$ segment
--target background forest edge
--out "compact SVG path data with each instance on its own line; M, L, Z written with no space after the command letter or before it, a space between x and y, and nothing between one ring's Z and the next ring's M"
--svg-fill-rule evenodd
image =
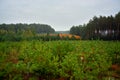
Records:
M34 24L36 23L30 24L21 24L23 23L15 24L1 24L0 27L0 41L4 41L4 37L6 41L7 40L6 37L11 37L7 35L18 35L22 34L25 36L23 37L34 36L35 34L48 33L46 34L52 33L57 34L62 33L67 34L65 33L69 34L69 33L71 34L80 36L82 39L91 40L89 39L94 39L111 40L120 40L120 36L119 38L120 32L120 12L117 13L119 14L117 14L113 17L112 15L107 17L106 16L102 16L98 17L94 16L92 20L91 18L90 21L86 24L82 25L74 26L71 27L70 31L55 31L50 25L44 24Z

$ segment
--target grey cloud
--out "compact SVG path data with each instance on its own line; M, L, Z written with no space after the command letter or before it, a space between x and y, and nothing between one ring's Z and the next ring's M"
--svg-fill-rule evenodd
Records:
M89 20L91 18L96 15L96 16L103 15L107 16L109 15L113 15L120 11L120 0L0 0L0 23L17 23L21 22L26 23L43 23L51 25L53 27L57 30L69 30L69 28L73 25L77 25L87 23Z

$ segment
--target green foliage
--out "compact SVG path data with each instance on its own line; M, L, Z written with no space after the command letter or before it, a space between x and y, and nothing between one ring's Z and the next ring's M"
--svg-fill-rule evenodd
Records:
M45 24L24 24L18 23L20 24L0 24L0 31L1 29L0 33L6 33L6 31L9 32L17 33L27 31L27 32L31 31L37 33L53 33L56 31L52 28L50 27L52 26Z
M51 27L51 26L43 24L0 24L0 41L21 41L26 40L30 41L38 39L37 40L41 37L37 36L37 34L46 33L53 33L56 31L52 28Z
M102 75L102 77L107 76L112 76L107 73L109 73L109 69L112 64L117 63L119 64L120 54L119 55L120 51L120 42L115 42L95 41L51 41L47 42L41 41L34 40L36 41L32 41L12 42L1 42L0 45L0 79L3 80L24 80L31 80L36 79L34 80L41 79L51 80L54 79L60 79L62 78L66 80L87 80L98 80L98 77ZM100 78L100 80L105 80L102 78ZM116 59L116 55L117 53L117 57ZM83 59L80 57L84 57Z
M120 40L120 12L118 13L113 17L114 16L106 16L108 17L104 16L95 17L97 16L95 16L91 19L90 20L86 25L80 25L71 27L70 32L71 34L75 34L81 36L83 40L84 39L88 39L86 40L90 39L89 40L93 39L97 40L95 39L108 40Z

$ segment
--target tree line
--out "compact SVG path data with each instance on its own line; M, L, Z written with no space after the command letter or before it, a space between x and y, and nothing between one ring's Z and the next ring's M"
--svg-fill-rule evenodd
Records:
M54 33L55 31L50 25L44 24L34 24L36 23L32 24L24 24L21 23L17 24L0 24L0 30L4 30L8 32L11 31L15 33L22 32L27 30L31 30L32 32L39 33Z
M85 40L89 40L94 39L94 40L98 39L103 40L120 40L120 12L119 12L114 16L101 16L97 17L95 16L91 19L90 20L87 24L75 26L72 26L70 30L70 34L77 35L81 37L81 39ZM46 41L51 40L61 40L60 36L50 36L49 33L52 34L50 33L55 33L55 31L50 25L44 24L35 24L37 23L31 24L24 24L20 23L18 24L0 24L0 41L13 41L30 40L39 40L41 39ZM40 36L37 34L48 34L45 36ZM69 40L69 38L65 37L66 38L62 38L62 40ZM72 40L76 39L73 36ZM58 35L60 34L58 33L57 33Z
M0 41L17 41L26 40L30 40L37 39L38 35L37 37L37 34L50 33L54 33L55 31L50 25L42 24L34 24L36 23L32 24L24 24L20 23L18 24L0 24Z
M119 12L114 16L106 16L108 17L104 16L95 17L97 16L95 16L91 19L90 20L87 24L76 26L72 26L70 30L70 33L73 34L78 35L82 37L82 39L95 39L110 40L120 40L120 12Z
M0 41L21 41L28 40L26 41L37 40L47 41L54 40L78 40L77 38L73 36L70 38L68 36L64 37L61 38L60 34L59 33L55 33L55 31L51 26L44 24L24 24L20 23L18 24L0 24ZM52 35L53 34L55 35Z

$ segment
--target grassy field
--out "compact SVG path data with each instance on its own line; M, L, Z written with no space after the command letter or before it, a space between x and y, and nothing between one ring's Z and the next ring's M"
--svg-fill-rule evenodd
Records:
M71 80L108 80L111 78L117 79L118 77L118 80L120 79L120 68L118 67L120 64L120 42L106 41L45 41L24 41L20 42L0 42L0 80Z

